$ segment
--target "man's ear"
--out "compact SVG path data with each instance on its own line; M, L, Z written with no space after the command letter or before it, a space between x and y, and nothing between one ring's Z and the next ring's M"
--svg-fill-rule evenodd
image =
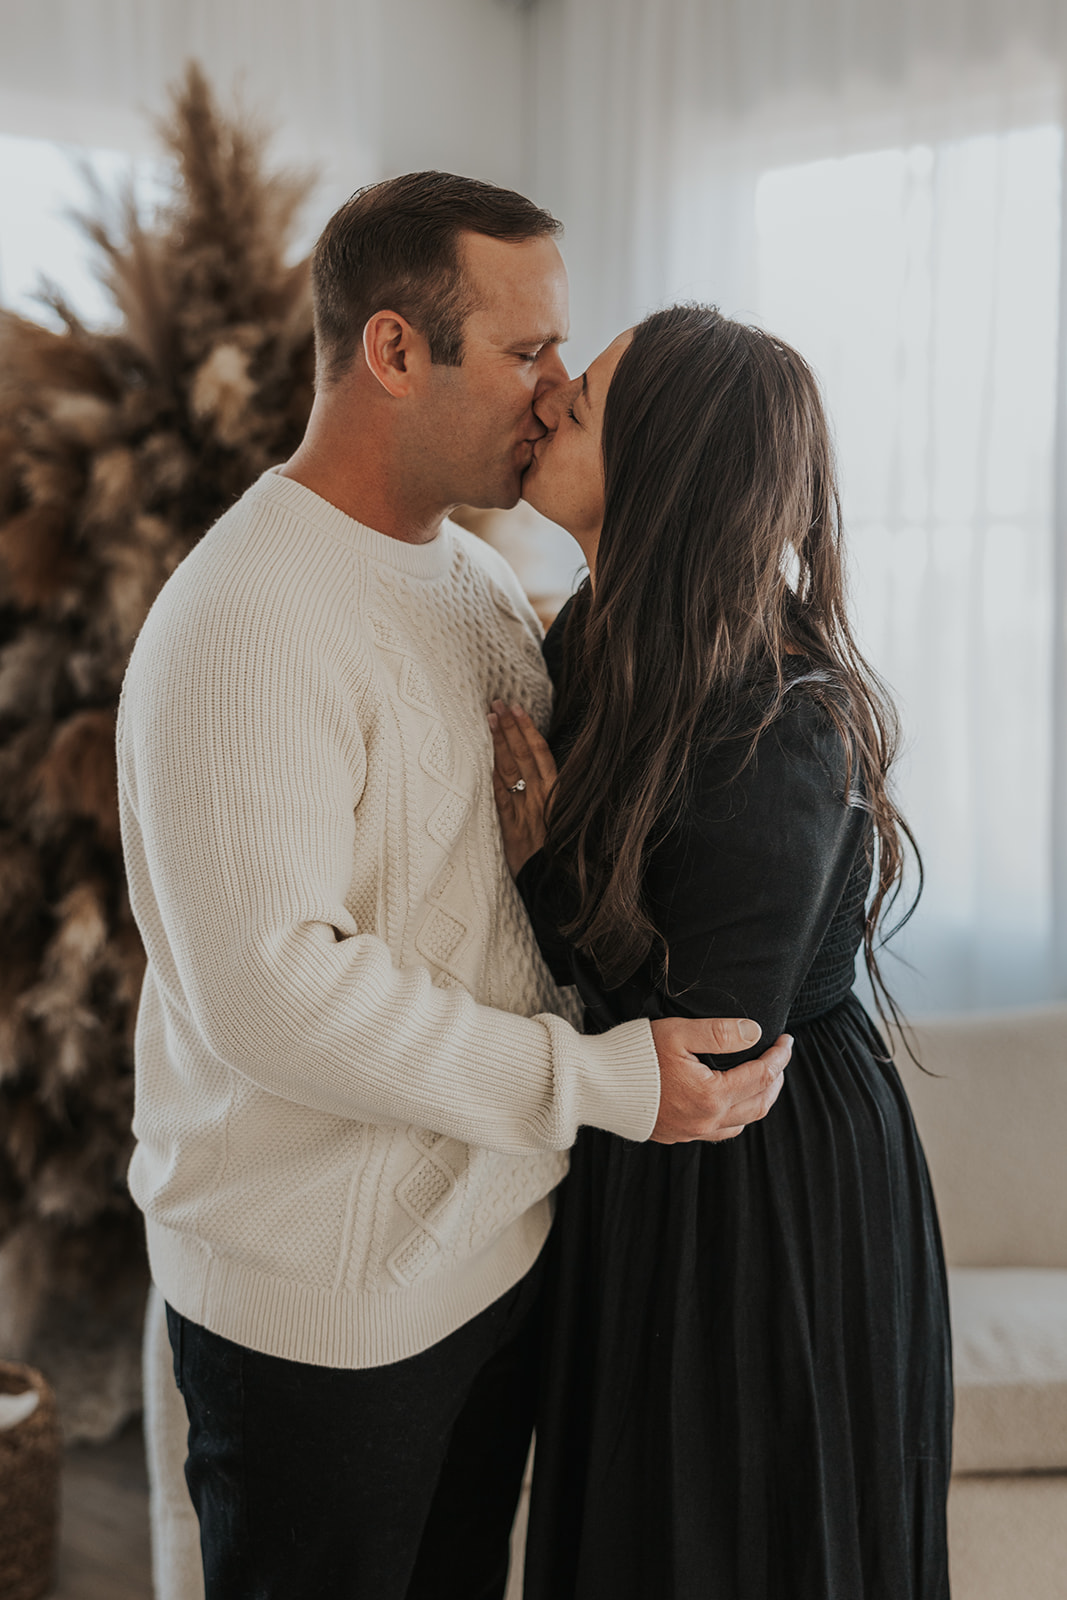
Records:
M393 311L385 310L374 314L367 322L363 331L363 350L368 369L391 396L401 399L410 392L414 373L430 358L426 341L403 316Z

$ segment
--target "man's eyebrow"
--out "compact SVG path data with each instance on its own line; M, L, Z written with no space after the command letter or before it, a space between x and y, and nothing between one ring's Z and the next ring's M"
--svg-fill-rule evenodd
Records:
M587 404L590 404L588 392L587 372L583 371L581 378L581 393Z
M567 342L569 335L554 333L552 334L538 334L526 339L519 339L510 341L508 348L518 351L542 348L561 345Z

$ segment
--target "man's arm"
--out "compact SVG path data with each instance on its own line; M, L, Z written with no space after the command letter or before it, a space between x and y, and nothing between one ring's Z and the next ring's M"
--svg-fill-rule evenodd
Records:
M660 1110L660 1062L648 1022L634 1022L601 1037L584 1037L555 1015L526 1018L476 1004L462 988L438 988L423 967L399 968L384 941L359 926L345 905L355 848L354 808L360 801L366 768L351 684L312 646L295 659L241 617L220 640L217 622L203 633L199 612L175 610L157 620L126 681L120 732L120 797L131 899L157 982L180 1029L191 1029L211 1054L270 1093L341 1117L427 1127L464 1141L506 1151L568 1147L584 1123L637 1139L649 1138ZM697 1094L705 1121L720 1109Z
M437 988L421 965L400 969L383 941L358 923L346 907L365 769L356 686L313 640L297 652L269 636L259 615L219 619L219 609L185 602L157 610L139 646L126 683L120 725L120 799L131 901L181 1054L181 1033L271 1094L329 1113L358 1120L428 1127L464 1141L509 1151L567 1147L583 1122L607 1127L635 1139L649 1136L660 1099L657 1060L648 1024L636 1024L610 1040L584 1039L558 1017L524 1018L476 1004L461 987Z

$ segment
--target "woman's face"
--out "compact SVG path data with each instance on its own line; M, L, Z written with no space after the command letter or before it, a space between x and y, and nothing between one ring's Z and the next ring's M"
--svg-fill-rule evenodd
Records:
M580 377L544 394L534 405L536 414L549 432L533 446L533 459L524 476L522 495L535 509L570 532L580 546L592 571L603 517L604 489L601 437L606 396L617 365L633 336L628 329L597 357Z

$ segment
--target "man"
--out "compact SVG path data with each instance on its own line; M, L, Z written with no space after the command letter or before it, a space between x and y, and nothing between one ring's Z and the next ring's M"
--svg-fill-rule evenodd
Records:
M691 1052L735 1051L759 1035L755 1024L667 1019L584 1039L566 1021L503 863L491 788L490 701L519 700L543 720L549 704L534 618L506 563L444 520L454 505L511 506L541 427L533 401L567 377L557 349L567 333L567 287L553 219L518 195L442 173L393 179L353 197L327 225L312 262L319 378L307 435L289 464L265 475L209 533L159 596L130 662L119 725L120 792L131 897L149 956L137 1038L138 1097L131 1188L146 1217L153 1276L166 1298L175 1369L190 1419L187 1477L200 1522L207 1597L488 1598L503 1595L509 1531L531 1429L538 1256L550 1225L550 1198L580 1124L663 1141L730 1136L774 1103L789 1045L729 1074L709 1074Z

